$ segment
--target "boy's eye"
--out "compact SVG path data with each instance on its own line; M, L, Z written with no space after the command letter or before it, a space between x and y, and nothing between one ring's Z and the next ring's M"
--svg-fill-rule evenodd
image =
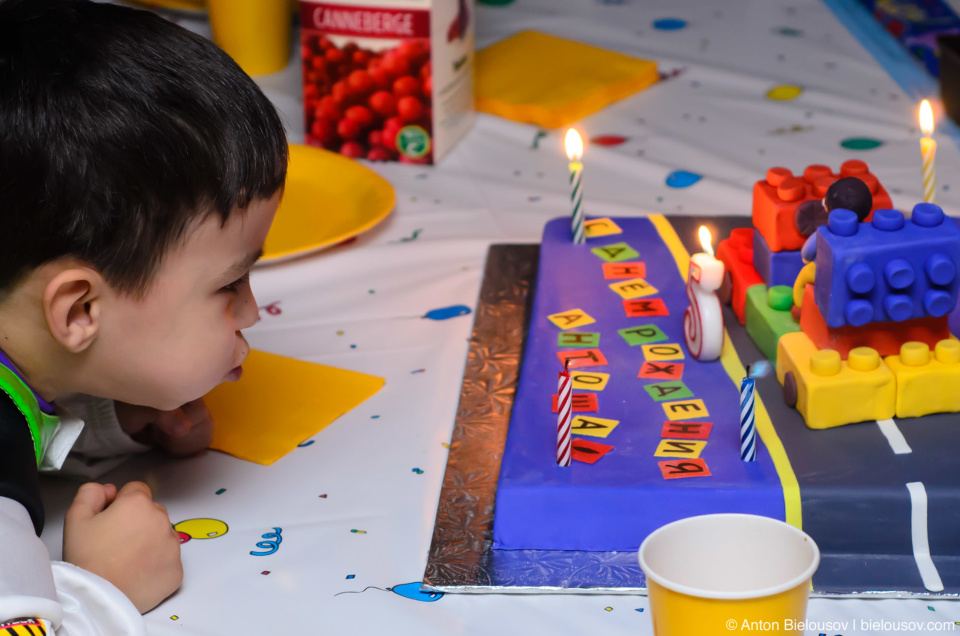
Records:
M246 284L249 280L249 272L246 272L243 276L232 282L224 286L221 290L231 293L237 293L240 287Z

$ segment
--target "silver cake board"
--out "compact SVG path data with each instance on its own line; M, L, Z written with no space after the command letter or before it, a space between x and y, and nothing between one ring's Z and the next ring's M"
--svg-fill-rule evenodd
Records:
M494 507L501 460L516 389L537 270L540 245L493 245L489 251L474 326L422 589L448 593L511 593L646 594L645 583L635 552L607 552L492 549ZM960 559L937 559L947 589L933 593L921 586L910 550L902 554L872 558L868 555L823 553L812 596L878 598L957 598ZM865 424L810 432L796 411L785 406L775 377L758 380L758 389L782 437L805 458L817 456L809 446L833 438L839 448L857 446L879 434ZM715 236L727 236L734 227L750 227L747 216L706 219L678 218L669 219L690 251L699 223L709 224ZM745 364L752 364L762 356L727 306L724 316L732 341ZM922 418L936 440L948 435L960 444L960 428L946 414ZM874 470L897 474L890 465L869 467L873 459L867 455L858 471L870 479ZM818 490L801 483L801 495L817 500ZM894 571L894 583L883 577ZM810 524L819 523L815 515L810 515ZM826 584L816 583L825 574ZM805 511L804 529L809 525Z

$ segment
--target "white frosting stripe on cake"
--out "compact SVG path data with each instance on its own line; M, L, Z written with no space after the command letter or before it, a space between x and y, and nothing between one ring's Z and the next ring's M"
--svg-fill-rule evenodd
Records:
M914 555L924 586L931 591L942 591L944 587L936 567L931 558L928 537L927 510L927 496L925 488L922 482L912 482L906 484L911 500L911 524L912 544Z
M893 419L876 420L881 432L886 438L894 453L898 455L913 453L911 448Z

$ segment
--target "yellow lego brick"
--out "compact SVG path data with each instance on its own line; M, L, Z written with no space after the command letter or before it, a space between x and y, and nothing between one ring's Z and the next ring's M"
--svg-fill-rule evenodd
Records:
M841 361L838 352L830 350L818 350L808 336L802 332L784 334L778 343L777 378L783 385L787 372L791 373L796 384L796 407L804 417L808 427L815 429L829 428L858 422L892 418L895 412L896 396L896 379L892 371L884 364L876 350L865 347L851 349L847 361Z
M924 342L908 342L901 346L900 354L886 357L885 362L895 375L897 381L896 394L896 417L917 417L933 413L950 412L960 412L960 342L950 338L937 343L932 353Z

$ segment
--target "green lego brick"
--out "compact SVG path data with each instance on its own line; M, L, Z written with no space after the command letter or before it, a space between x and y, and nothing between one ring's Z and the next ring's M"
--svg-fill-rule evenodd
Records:
M792 302L788 305L785 299L792 294L787 286L776 286L768 290L765 285L759 284L751 287L747 290L745 309L745 327L747 332L763 353L772 363L776 363L778 341L782 335L801 331L799 324L791 314ZM773 307L785 307L777 310Z

